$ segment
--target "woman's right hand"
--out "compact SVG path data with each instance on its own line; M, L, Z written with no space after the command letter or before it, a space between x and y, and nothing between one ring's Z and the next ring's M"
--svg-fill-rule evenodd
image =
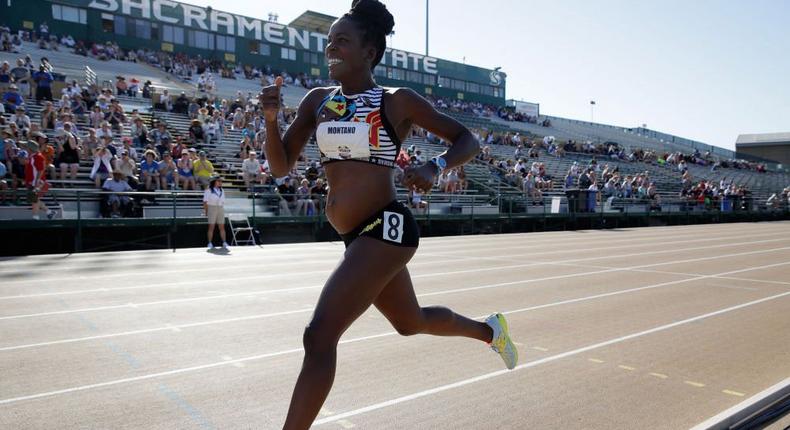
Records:
M280 96L280 92L283 82L283 78L279 75L275 80L274 85L267 86L262 89L258 96L259 104L264 113L265 120L268 122L273 122L277 120L277 116L279 112L281 103Z

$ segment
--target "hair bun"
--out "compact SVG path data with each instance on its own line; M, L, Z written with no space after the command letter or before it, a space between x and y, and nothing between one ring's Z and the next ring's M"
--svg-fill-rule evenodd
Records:
M382 32L386 35L392 33L394 26L394 18L383 3L377 0L353 0L352 3L350 14L360 17L374 24Z

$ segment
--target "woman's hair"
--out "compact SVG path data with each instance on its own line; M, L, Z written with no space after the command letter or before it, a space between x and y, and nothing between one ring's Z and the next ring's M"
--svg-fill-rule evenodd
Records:
M222 178L220 177L214 177L210 180L209 185L209 189L212 189L216 188L216 184L218 181L222 181Z
M394 18L383 3L377 0L353 0L351 10L343 16L355 22L363 34L363 43L371 43L377 48L377 54L371 66L372 69L379 64L386 50L386 36L392 33L394 25Z

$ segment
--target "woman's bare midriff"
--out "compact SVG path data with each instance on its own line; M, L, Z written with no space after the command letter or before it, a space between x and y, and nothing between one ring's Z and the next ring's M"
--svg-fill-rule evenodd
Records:
M396 198L396 193L394 185L393 169L368 163L351 161L329 163L325 166L329 188L326 206L326 214L329 221L341 235L351 231L373 214L384 207Z

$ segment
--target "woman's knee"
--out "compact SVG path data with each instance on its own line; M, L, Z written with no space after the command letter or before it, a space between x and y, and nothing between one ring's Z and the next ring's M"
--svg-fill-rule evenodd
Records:
M394 321L393 320L392 324L396 331L402 336L411 336L422 333L424 325L424 318L423 313L421 310L419 314L411 318Z
M328 324L322 321L313 319L305 328L303 334L303 346L307 354L316 353L323 353L333 351L336 347L341 333L335 333L335 331L330 329Z

